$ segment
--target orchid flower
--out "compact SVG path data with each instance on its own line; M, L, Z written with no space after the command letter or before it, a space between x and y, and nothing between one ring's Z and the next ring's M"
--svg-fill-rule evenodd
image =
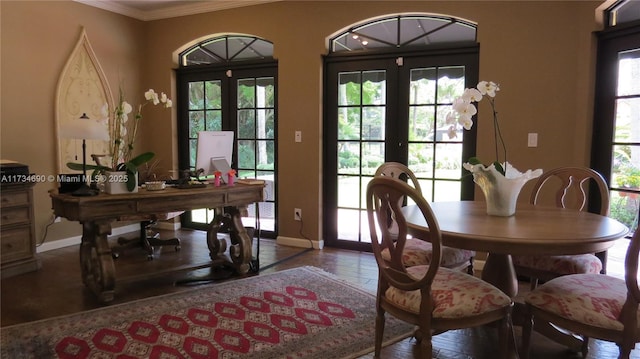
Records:
M474 103L480 102L484 96L488 96L488 101L492 107L493 116L496 160L494 163L499 171L504 175L505 173L499 160L499 142L501 145L504 156L504 163L507 163L507 153L505 144L500 131L495 104L495 98L496 94L500 89L497 83L490 81L480 81L475 88L466 88L461 96L455 99L452 104L452 111L446 116L446 123L450 125L447 132L450 138L457 138L456 129L456 122L461 125L465 130L470 130L473 125L472 117L477 113L477 109ZM478 160L473 157L475 163Z

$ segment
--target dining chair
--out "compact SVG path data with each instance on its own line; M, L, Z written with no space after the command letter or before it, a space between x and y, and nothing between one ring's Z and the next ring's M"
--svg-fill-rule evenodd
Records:
M599 274L576 274L559 277L541 285L525 297L528 317L523 328L522 349L522 358L527 359L530 351L531 333L537 321L548 322L583 337L582 356L587 358L589 338L594 338L616 343L620 349L619 358L629 358L630 352L640 340L639 316L640 290L638 283L638 267L640 248L640 230L636 230L630 241L625 258L625 279Z
M408 238L404 248L403 263L407 266L411 266L429 264L432 258L432 246L428 238ZM466 270L468 274L473 274L474 270L473 263L476 252L469 250L442 246L442 258L441 265L444 267L461 270ZM377 169L374 176L382 176L408 182L420 193L422 193L420 184L416 176L408 167L401 163L395 162L386 162ZM391 228L395 228L394 218L390 218L388 223ZM383 253L384 258L389 259L389 253L386 249ZM404 204L405 198L401 199Z
M609 192L605 179L597 172L587 167L560 167L544 173L535 184L530 199L530 204L540 205L545 195L553 196L555 205L562 208L571 208L583 211L587 210L589 198L589 185L595 185L600 198L600 206L598 214L607 215L609 210ZM512 258L516 274L529 278L533 290L540 280L547 281L562 275L589 273L606 273L606 251L601 253L593 254L546 256L514 255Z
M375 358L379 357L382 344L386 313L418 327L414 335L420 344L421 358L432 358L432 336L449 330L478 326L493 323L498 323L501 353L503 358L509 355L511 328L511 313L513 304L510 297L492 285L464 272L442 267L442 235L437 221L429 205L420 192L404 182L385 177L374 177L368 184L366 194L367 213L373 251L379 271L376 306L375 335ZM429 229L432 248L432 257L428 264L409 267L405 266L403 260L408 231L407 221L401 210L405 196L414 201L424 216ZM390 217L395 218L397 231L393 233L387 222ZM381 252L385 249L389 251L389 259L384 259Z

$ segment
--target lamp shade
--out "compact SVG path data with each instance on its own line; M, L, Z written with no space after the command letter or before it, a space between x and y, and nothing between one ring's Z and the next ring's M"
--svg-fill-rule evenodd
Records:
M59 136L63 138L93 140L109 140L108 128L97 121L89 119L84 113L82 118L71 120L61 124Z

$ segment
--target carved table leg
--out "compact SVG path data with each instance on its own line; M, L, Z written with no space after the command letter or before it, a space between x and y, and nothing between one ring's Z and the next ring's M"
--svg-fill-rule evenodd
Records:
M238 208L233 207L230 211L231 218L233 226L230 229L231 245L229 249L229 253L232 261L238 272L243 275L249 271L250 267L250 262L252 259L252 240L249 236L241 220L242 214Z
M489 253L484 267L482 271L482 279L500 289L506 294L514 299L518 292L518 283L510 254L505 254Z
M231 207L226 207L226 213L221 209L214 209L215 213L214 218L211 222L207 231L207 242L210 252L210 256L213 261L218 260L223 256L227 246L226 241L217 238L217 233L222 229L226 229L229 231L231 243L229 247L229 257L231 263L238 274L244 275L249 271L252 258L252 241L245 229L241 219L243 212L243 208Z
M207 230L207 245L210 251L210 257L213 261L223 256L227 246L226 241L220 241L217 236L218 232L226 225L225 221L225 217L223 209L219 208L214 208L214 216Z
M106 221L83 222L83 231L82 240L80 248L80 260L82 279L84 284L94 292L101 302L107 302L112 301L114 297L115 279L115 269L110 248L108 244L107 237L111 232L111 221L105 220Z

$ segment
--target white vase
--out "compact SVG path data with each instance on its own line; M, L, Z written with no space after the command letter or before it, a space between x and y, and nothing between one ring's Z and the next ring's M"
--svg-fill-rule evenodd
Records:
M475 183L480 187L484 194L486 202L488 214L496 216L511 216L515 214L517 201L520 192L523 186L530 180L539 177L542 173L541 169L533 170L528 170L523 174L506 162L504 166L506 174L504 175L497 171L493 164L487 167L481 164L472 165L464 162L463 167L472 173Z
M120 194L133 193L138 192L138 182L137 174L133 175L135 181L135 185L132 191L127 190L127 171L106 171L103 178L104 182L104 189L106 193L111 194Z

